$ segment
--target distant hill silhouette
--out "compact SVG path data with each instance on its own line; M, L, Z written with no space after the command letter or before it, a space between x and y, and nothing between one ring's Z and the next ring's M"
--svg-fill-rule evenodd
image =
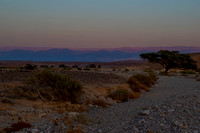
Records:
M181 52L182 53L196 53L200 52L200 47L141 47L125 48L105 49L67 49L63 48L59 49L55 48L51 49L52 48L34 48L18 47L20 48L14 47L16 48L9 47L9 49L4 47L0 47L0 60L6 60L33 61L74 61L91 62L95 61L96 62L107 62L125 60L130 60L134 59L135 60L139 59L139 55L142 53L150 52L154 52L159 50L161 49L172 50L176 50Z

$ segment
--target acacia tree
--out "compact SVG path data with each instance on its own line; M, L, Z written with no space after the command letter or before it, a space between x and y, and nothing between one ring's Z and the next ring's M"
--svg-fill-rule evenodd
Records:
M188 55L184 54L180 54L179 51L171 51L165 50L161 50L156 53L152 52L153 53L146 53L140 54L140 57L149 61L150 62L154 62L159 64L165 69L165 73L167 73L170 69L175 68L192 69L196 70L197 68L196 62Z

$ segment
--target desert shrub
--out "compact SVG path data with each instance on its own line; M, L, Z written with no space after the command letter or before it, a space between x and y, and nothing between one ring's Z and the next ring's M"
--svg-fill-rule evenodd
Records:
M129 93L128 90L127 90L123 88L118 88L118 89L111 93L109 96L110 97L115 100L118 100L124 102L128 101L129 97Z
M28 123L23 122L19 122L17 123L11 124L13 125L9 128L6 128L3 130L7 133L16 132L21 130L25 128L31 128L32 126Z
M14 105L14 102L12 100L5 98L1 99L2 104L3 103L6 103L12 105Z
M132 77L131 78L130 77L128 81L127 81L129 85L132 90L132 91L137 92L141 92L142 88L142 85L141 84L136 78Z
M156 75L153 71L149 71L149 72L143 74L141 73L136 74L129 78L127 82L132 90L135 92L141 92L141 90L150 91L150 89L148 88L152 87L153 83L154 85L157 79L158 79Z
M82 70L90 71L90 69L89 68L85 68Z
M83 68L78 68L79 71L83 70L81 69Z
M125 69L125 72L128 72L129 70L130 69Z
M59 68L65 68L65 64L61 64L60 63Z
M72 80L70 77L63 75L53 73L47 70L44 70L44 71L37 73L34 77L27 80L26 83L32 86L32 89L34 86L34 90L36 89L40 96L41 97L43 97L49 100L61 101L65 101L69 100L73 103L76 103L81 93L82 86L81 85L78 81ZM40 88L42 89L39 89Z
M37 66L36 65L26 64L26 66L24 66L24 69L31 70L33 70L37 68Z
M147 71L148 74L152 80L153 81L155 82L158 78L158 77L154 71L150 69L151 70Z
M138 80L141 84L146 86L149 87L152 85L153 80L150 76L146 74L142 74L138 73L138 74L133 75L134 78Z
M73 65L72 68L78 68L78 65Z
M195 74L195 71L189 70L185 70L187 71L181 71L181 73L186 75L191 74Z
M96 68L96 65L94 64L89 64L89 68Z

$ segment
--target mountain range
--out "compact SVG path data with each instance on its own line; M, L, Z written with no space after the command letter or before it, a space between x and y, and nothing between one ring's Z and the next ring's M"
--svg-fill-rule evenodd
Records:
M17 61L72 61L91 62L108 62L124 60L136 60L140 59L139 56L141 53L154 52L161 50L180 51L180 53L200 53L200 47L188 47L179 46L175 47L130 47L114 48L94 49L77 49L57 48L48 48L42 47L44 48L34 47L0 47L0 60Z

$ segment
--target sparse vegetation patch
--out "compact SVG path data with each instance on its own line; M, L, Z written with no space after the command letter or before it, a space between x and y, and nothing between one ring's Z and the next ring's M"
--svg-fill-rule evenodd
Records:
M129 97L129 93L128 90L127 90L123 88L118 88L118 89L111 93L109 96L110 97L115 100L122 101L120 102L124 102L128 101Z
M156 74L152 71L151 71L147 73L140 73L136 74L129 78L127 82L132 90L132 91L137 92L141 92L141 90L150 91L150 89L149 88L153 86L155 83L157 79L157 78Z
M52 73L51 71L45 70L43 71L38 73L34 76L26 81L26 83L30 89L29 90L30 92L35 93L42 99L58 101L71 101L72 103L76 103L81 93L82 86L81 85L78 81L72 80L70 77L63 75Z

